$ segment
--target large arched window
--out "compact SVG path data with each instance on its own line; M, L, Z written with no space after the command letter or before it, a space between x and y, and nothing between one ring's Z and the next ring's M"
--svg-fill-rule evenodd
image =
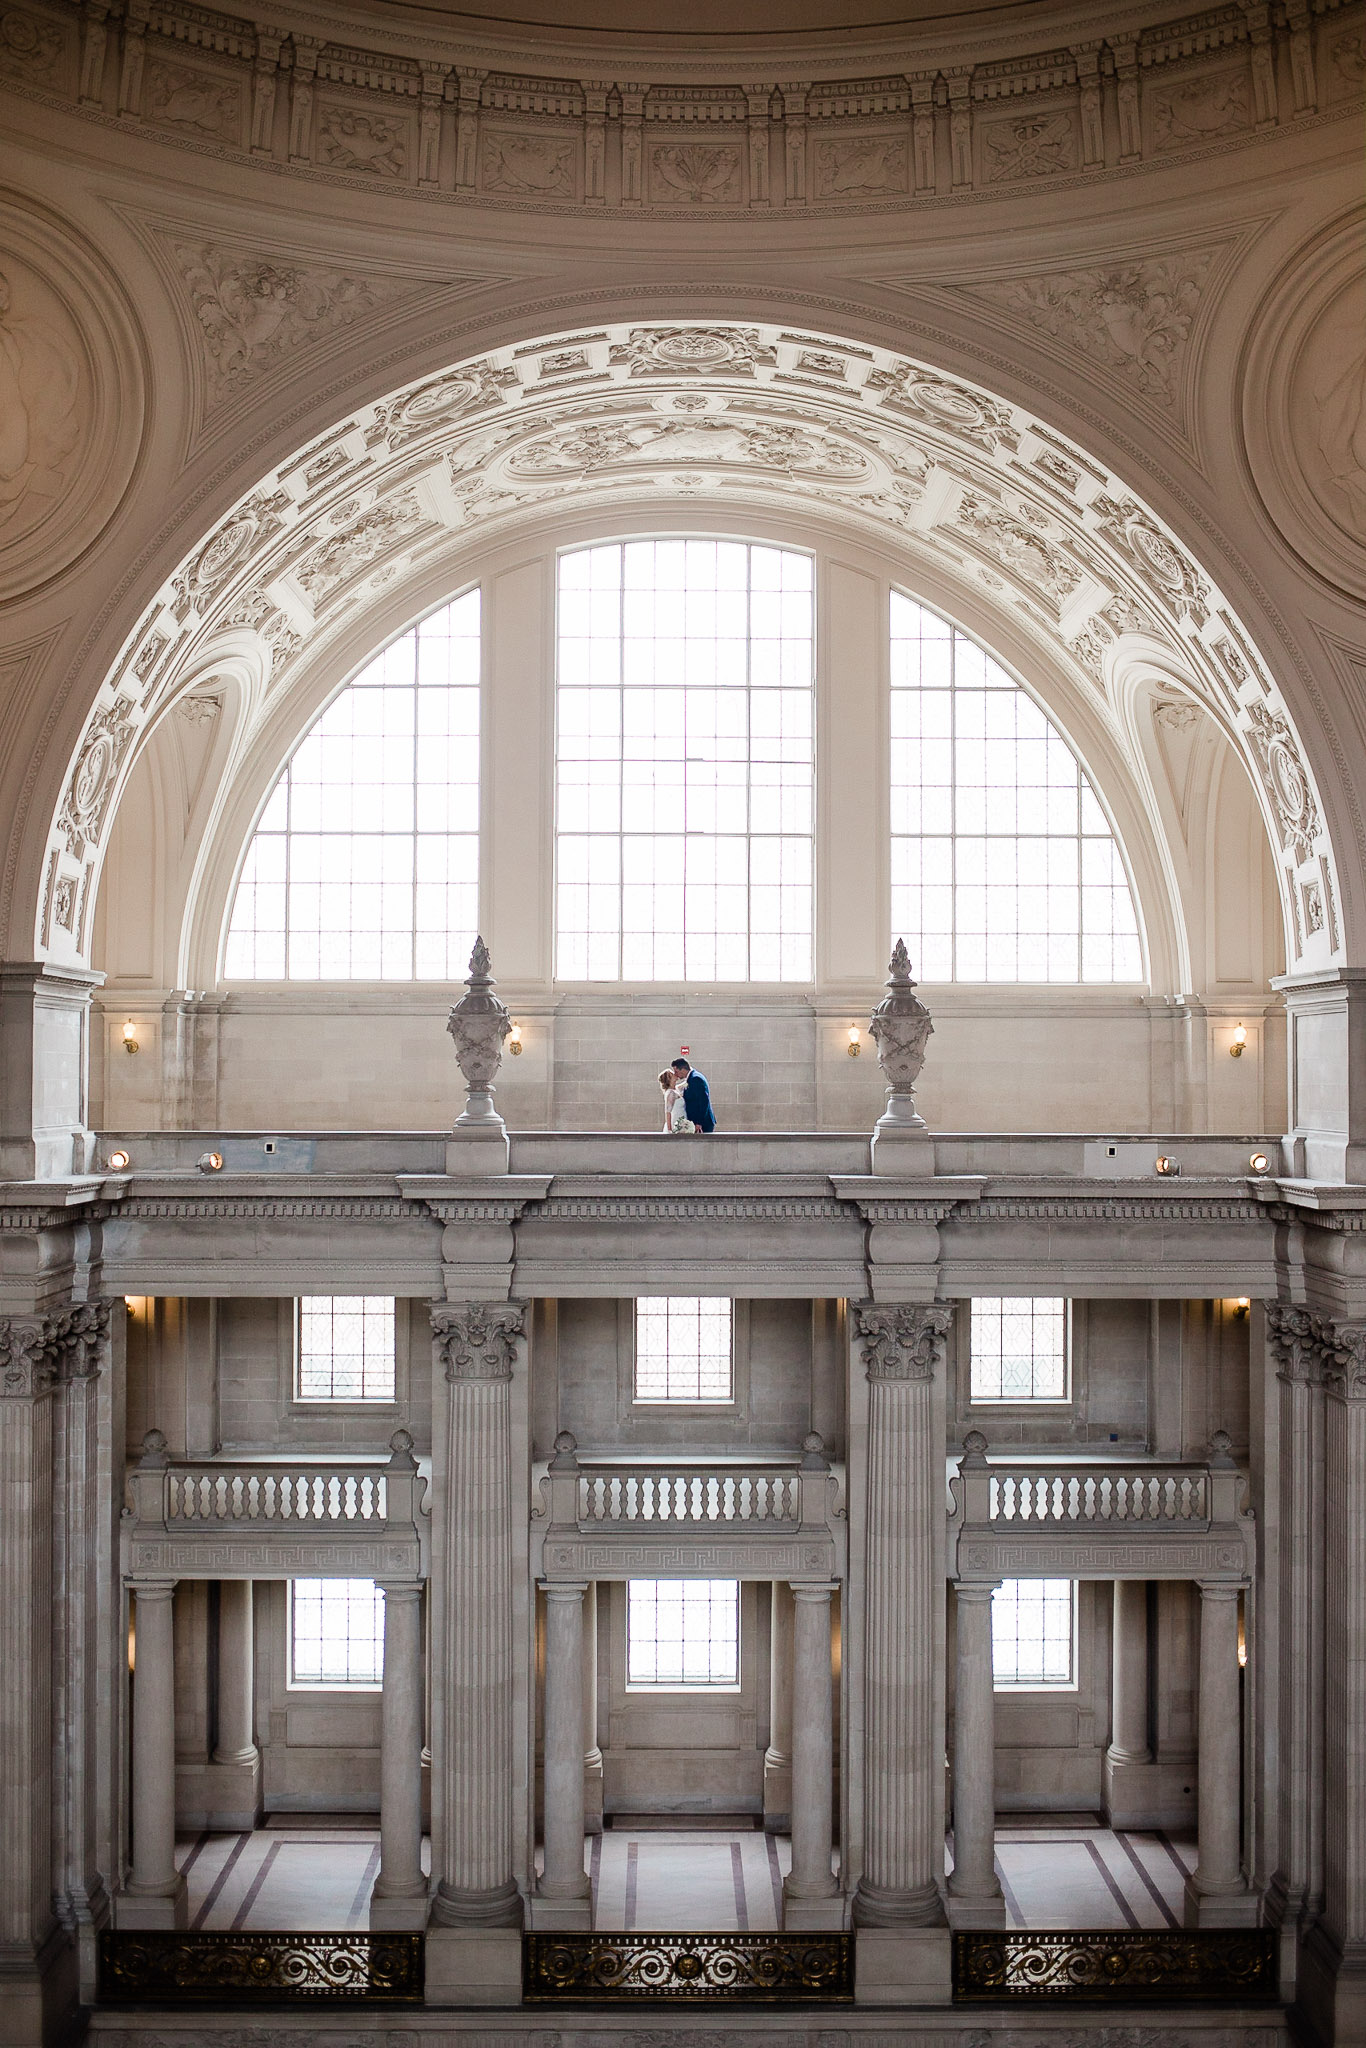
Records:
M428 616L379 653L324 711L289 760L258 823L233 902L225 960L228 978L289 979L457 980L465 971L478 919L480 595L476 589Z
M932 981L1087 983L1141 980L1143 965L1135 906L1120 850L1093 788L1069 745L1036 704L980 645L941 617L898 592L891 599L891 797L893 937L904 936L921 979Z
M639 540L589 548L560 557L558 631L557 976L569 980L809 981L812 975L813 581L809 555L734 541Z

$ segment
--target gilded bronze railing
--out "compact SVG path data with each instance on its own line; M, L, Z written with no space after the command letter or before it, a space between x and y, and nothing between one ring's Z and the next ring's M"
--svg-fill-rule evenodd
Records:
M523 1939L523 1995L527 2003L645 2001L689 2002L756 2001L820 2002L853 1998L852 1937L839 1933L632 1933L527 1933Z
M409 1932L336 1932L270 1933L126 1929L105 1931L100 1936L98 2001L102 2004L252 2003L266 2005L334 2002L421 2003L424 1983L422 1934Z
M1268 1930L1162 1930L1146 1931L956 1931L953 1950L953 1987L956 2000L989 2002L1054 1999L1132 2002L1150 1999L1244 2001L1276 1998L1279 1986L1273 1934Z

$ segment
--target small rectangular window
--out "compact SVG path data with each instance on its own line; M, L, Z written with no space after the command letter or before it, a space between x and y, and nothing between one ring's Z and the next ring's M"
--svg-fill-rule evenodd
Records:
M739 1584L732 1580L633 1580L628 1582L627 1633L627 1683L633 1687L737 1689L739 1681Z
M304 1297L299 1301L295 1398L307 1402L393 1402L395 1398L395 1306L391 1297Z
M634 1398L637 1403L730 1403L734 1400L732 1303L728 1299L652 1297L636 1301Z
M1060 1298L993 1298L972 1300L970 1326L970 1400L977 1403L1067 1402L1070 1398L1067 1302Z
M1066 1579L1005 1580L993 1593L992 1618L994 1681L996 1690L1074 1688L1076 1684L1076 1582Z
M339 1688L373 1690L381 1688L383 1675L384 1602L381 1591L371 1579L294 1579L290 1585L290 1686L298 1688Z

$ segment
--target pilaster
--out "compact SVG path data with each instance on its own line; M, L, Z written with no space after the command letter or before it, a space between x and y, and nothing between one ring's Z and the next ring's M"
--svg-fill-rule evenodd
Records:
M100 973L35 962L0 964L0 1179L39 1180L85 1173L93 1163L94 1139L88 1125L90 999L105 977Z

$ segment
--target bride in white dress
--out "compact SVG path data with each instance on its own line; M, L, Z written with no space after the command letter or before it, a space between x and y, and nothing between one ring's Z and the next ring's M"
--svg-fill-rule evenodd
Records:
M683 1088L678 1084L679 1078L673 1069L665 1069L658 1076L659 1085L664 1094L664 1112L663 1133L669 1135L693 1133L695 1127L686 1115Z

